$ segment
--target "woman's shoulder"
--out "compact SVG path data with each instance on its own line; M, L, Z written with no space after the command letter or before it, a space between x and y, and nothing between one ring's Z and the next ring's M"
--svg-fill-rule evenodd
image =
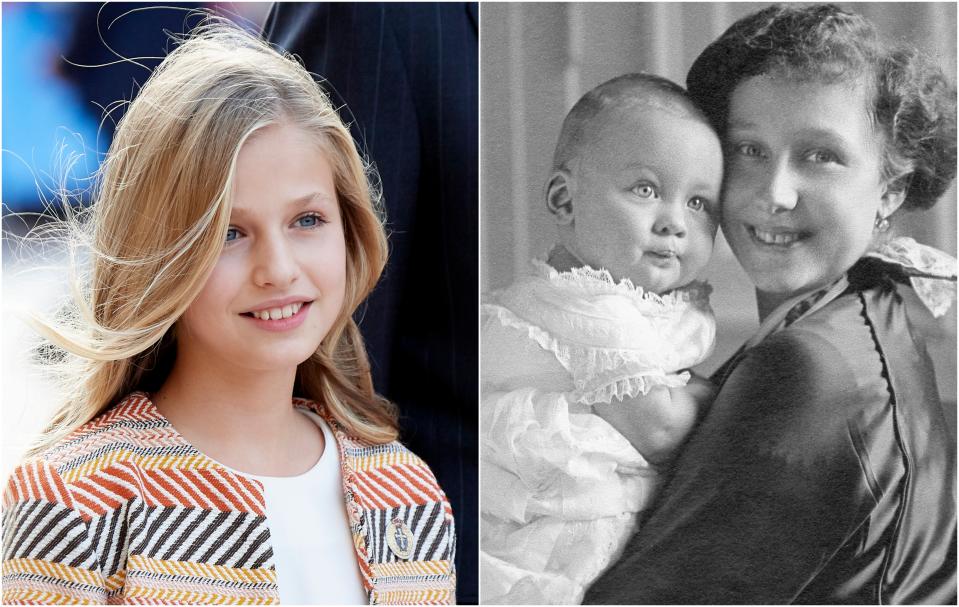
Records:
M811 433L830 425L842 434L859 420L886 418L893 398L921 392L921 401L937 400L931 364L911 330L901 297L897 294L895 285L878 284L861 288L852 288L820 309L770 336L744 354L724 384L724 390L739 393L738 399L751 399L776 403L769 410L770 423L781 424L785 418L791 423L808 424Z
M793 438L813 444L820 440L832 441L831 434L845 436L849 422L883 409L889 404L889 393L881 351L866 316L864 305L856 294L842 295L816 312L773 334L746 352L723 384L721 395L728 400L745 404L750 424L765 425L770 434L781 435L785 441Z
M780 367L783 376L794 381L810 384L806 387L811 395L821 392L832 393L838 390L853 389L868 378L877 378L883 374L882 346L877 338L874 315L876 311L871 309L861 291L851 290L827 304L821 309L799 320L764 340L753 352L753 357L767 366ZM884 305L893 303L891 299Z

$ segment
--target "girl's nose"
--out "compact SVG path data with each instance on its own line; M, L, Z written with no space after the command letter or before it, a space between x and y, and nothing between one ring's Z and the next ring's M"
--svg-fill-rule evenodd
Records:
M300 273L300 267L286 239L277 235L261 239L256 251L253 272L253 281L258 286L286 287L293 283L298 277Z
M663 201L659 206L658 212L653 225L653 231L657 234L663 236L675 236L680 237L685 235L687 229L684 202L680 201Z

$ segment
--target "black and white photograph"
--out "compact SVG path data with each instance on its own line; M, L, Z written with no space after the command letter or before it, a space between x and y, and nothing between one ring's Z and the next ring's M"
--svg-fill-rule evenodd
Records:
M957 604L957 2L468 2L3 2L0 131L0 376L3 604L608 605Z
M956 599L956 4L950 3L483 3L481 9L480 599L483 604L953 604Z
M478 3L8 2L2 4L3 78L3 604L477 604L478 182Z

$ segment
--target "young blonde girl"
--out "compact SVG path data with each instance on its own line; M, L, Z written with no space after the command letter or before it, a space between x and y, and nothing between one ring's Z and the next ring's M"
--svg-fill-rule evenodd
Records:
M198 28L167 57L127 109L103 167L95 204L70 226L73 240L89 257L88 272L77 280L71 313L63 323L34 319L34 326L60 351L65 399L47 431L11 475L4 496L3 598L5 603L424 602L452 603L455 589L453 517L447 500L425 463L398 443L396 408L373 392L363 340L351 315L376 284L388 256L377 191L349 133L321 89L299 63L231 26L213 23Z

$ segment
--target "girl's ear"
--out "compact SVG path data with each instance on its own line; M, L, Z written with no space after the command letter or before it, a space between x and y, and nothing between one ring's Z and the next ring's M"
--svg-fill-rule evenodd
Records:
M553 172L547 183L546 190L546 203L549 210L554 216L559 225L570 225L573 221L573 202L571 188L571 176L568 171L561 169Z

